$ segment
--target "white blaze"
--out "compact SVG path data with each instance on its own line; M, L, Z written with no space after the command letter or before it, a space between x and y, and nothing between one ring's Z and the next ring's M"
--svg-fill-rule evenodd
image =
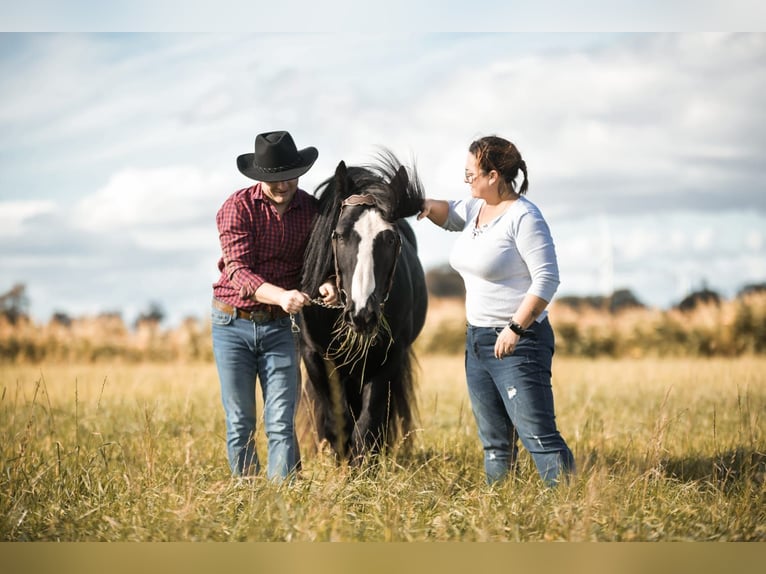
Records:
M367 210L354 225L354 229L361 238L358 248L356 266L352 279L352 299L357 313L364 308L368 299L375 289L375 283L373 247L375 237L382 231L392 229L391 225L383 220L379 212L372 210Z

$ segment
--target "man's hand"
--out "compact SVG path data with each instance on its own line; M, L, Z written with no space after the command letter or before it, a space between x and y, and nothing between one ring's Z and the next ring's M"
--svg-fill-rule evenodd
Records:
M338 301L338 295L336 286L334 282L330 281L327 281L319 287L319 293L324 303L330 305L336 304Z
M284 290L279 298L279 305L284 311L290 314L294 314L299 313L303 306L310 303L310 298L306 293L296 290Z

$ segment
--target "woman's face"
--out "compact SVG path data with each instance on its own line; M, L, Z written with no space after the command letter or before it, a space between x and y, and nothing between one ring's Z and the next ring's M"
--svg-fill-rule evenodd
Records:
M470 151L467 155L465 167L465 177L464 181L470 185L472 197L479 198L486 198L490 188L488 174L480 169L479 164L477 159Z

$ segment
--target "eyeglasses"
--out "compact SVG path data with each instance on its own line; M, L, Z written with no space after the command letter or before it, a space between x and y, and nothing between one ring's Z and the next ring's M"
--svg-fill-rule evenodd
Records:
M470 184L472 184L477 177L484 174L484 172L480 172L479 174L474 174L466 171L464 177L464 182Z

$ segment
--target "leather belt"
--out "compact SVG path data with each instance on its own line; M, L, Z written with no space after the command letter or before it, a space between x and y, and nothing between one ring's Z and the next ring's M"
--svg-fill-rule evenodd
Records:
M275 320L289 316L289 314L280 307L272 305L265 306L264 308L250 311L234 307L214 298L212 304L217 309L235 317L251 321L255 323L263 323Z

